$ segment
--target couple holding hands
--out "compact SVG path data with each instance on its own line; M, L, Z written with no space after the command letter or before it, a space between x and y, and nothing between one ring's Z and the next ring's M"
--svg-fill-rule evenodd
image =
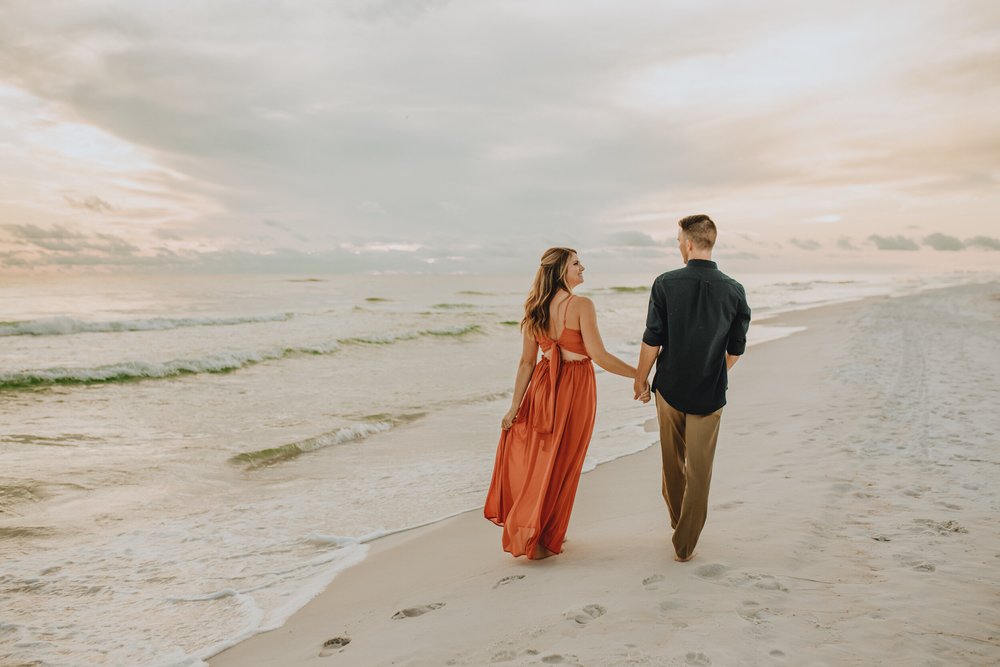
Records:
M655 397L663 465L662 492L669 512L676 561L690 561L706 519L712 468L727 384L727 374L745 350L750 314L743 286L720 271L711 258L718 231L708 215L692 215L679 220L677 238L685 267L659 275L653 283L637 369L608 352L603 345L592 300L572 293L583 281L584 266L573 249L552 247L544 253L526 302L521 327L523 343L510 410L504 415L493 474L484 509L485 517L503 528L502 547L513 555L541 559L561 552L596 414L596 388L593 363L616 375L634 379L634 398L645 403ZM656 369L652 384L647 380L655 361Z

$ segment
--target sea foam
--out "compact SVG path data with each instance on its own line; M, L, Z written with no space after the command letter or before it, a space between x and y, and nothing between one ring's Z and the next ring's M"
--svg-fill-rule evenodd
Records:
M55 385L73 385L169 378L178 376L205 373L226 373L269 360L275 360L296 355L322 355L334 353L341 348L335 342L311 346L275 348L262 351L220 353L193 359L181 359L164 362L129 361L89 368L56 367L43 369L0 373L0 389L19 389Z
M293 312L269 315L234 317L172 318L155 318L101 321L89 321L65 316L61 316L31 320L0 323L0 336L10 336L27 335L36 336L59 335L99 332L161 331L187 327L214 326L232 326L246 324L287 321L293 317Z

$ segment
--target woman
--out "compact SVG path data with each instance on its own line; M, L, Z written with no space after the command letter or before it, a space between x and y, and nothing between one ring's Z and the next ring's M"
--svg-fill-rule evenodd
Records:
M521 325L523 343L510 410L504 415L493 475L484 510L486 518L503 527L502 547L513 555L541 559L561 552L583 463L592 433L596 408L596 388L592 361L611 373L633 379L637 369L606 351L598 329L596 312L592 300L574 295L572 290L583 282L584 267L573 249L556 247L545 251L525 304L525 313ZM539 346L543 357L536 363Z

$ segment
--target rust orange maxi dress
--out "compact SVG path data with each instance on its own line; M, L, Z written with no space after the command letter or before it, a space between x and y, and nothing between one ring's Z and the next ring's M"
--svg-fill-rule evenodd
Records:
M581 331L566 327L564 312L563 329L557 341L544 336L537 340L544 354L536 365L512 427L502 432L498 446L493 474L484 509L485 517L503 528L502 548L515 556L525 555L531 558L537 543L554 553L561 552L583 464L593 429L596 410L596 386L593 366L590 358L570 361L562 359L560 349L583 355L587 354Z

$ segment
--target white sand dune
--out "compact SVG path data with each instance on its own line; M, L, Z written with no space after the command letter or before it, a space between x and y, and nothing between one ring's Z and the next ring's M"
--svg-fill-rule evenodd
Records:
M661 496L658 447L604 465L583 477L564 555L537 562L513 559L499 550L500 531L475 512L374 542L368 560L338 576L329 588L277 630L253 637L211 659L212 667L260 665L839 665L1000 665L1000 314L1000 285L994 283L932 291L899 299L882 298L788 314L774 324L809 327L803 333L752 348L734 371L717 454L708 522L694 560L683 565L673 562L667 514Z

